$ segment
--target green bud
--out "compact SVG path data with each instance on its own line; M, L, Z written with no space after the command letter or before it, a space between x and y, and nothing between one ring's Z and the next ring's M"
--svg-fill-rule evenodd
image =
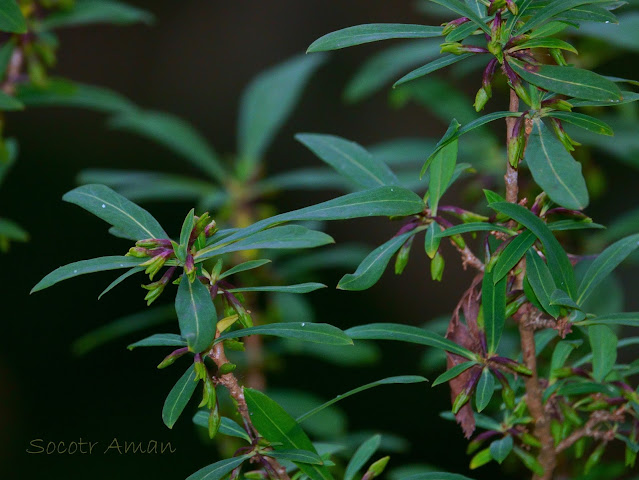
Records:
M210 216L208 212L206 212L199 217L198 216L194 225L192 233L193 233L195 237L199 236L200 232L201 234L210 222Z
M408 262L413 239L415 237L411 237L410 239L406 241L399 251L396 257L395 268L395 274L400 275L402 274Z
M149 289L149 292L145 295L144 299L147 303L147 306L150 306L156 299L160 297L164 289L164 286L152 289ZM142 285L142 288L148 289L148 285Z
M208 371L204 363L200 361L196 361L195 363L194 361L194 365L196 376L196 380L208 380Z
M211 283L213 284L217 282L221 273L223 267L223 263L221 259L219 259L216 263L212 271L211 272Z
M524 400L522 399L517 405L513 412L516 418L520 418L525 414L527 407L527 406Z
M582 458L585 452L587 441L585 437L581 437L574 445L575 451L575 457L578 459Z
M217 397L216 393L215 386L211 380L207 377L204 382L203 394L203 398L198 407L199 408L206 406L208 410L215 407Z
M363 479L370 480L381 475L384 471L390 459L390 456L386 456L374 462L369 468L366 473L363 477Z
M563 439L562 428L561 424L555 419L553 419L550 426L551 432L554 442L554 446L556 447L562 440Z
M457 414L462 407L469 401L470 397L466 391L467 390L464 390L458 394L454 402L453 403L452 410L453 414Z
M559 66L567 66L568 64L564 58L562 50L557 48L552 48L548 50L555 61Z
M164 254L160 254L155 256L146 262L139 265L147 267L144 273L148 274L151 281L153 278L159 271L164 265L167 259L167 258Z
M512 365L508 365L508 367L514 371L523 375L529 376L532 375L532 371L528 368L525 366L521 364L514 364Z
M563 415L566 419L570 423L575 426L582 426L583 422L576 411L570 406L560 401L560 408Z
M236 369L237 365L232 363L226 363L219 367L219 372L218 370L219 375L225 375L232 372Z
M467 53L467 52L463 45L459 42L445 42L440 45L440 53L450 53L456 55L461 55Z
M223 342L225 348L226 348L232 351L245 351L244 343L240 341L233 339L228 339Z
M460 235L454 235L450 237L453 242L461 249L465 249L466 247L466 243L462 236Z
M175 363L177 359L178 359L187 353L187 351L182 352L184 353L174 354L174 353L167 355L164 359L157 367L158 369L162 369L167 367Z
M532 101L530 97L529 91L520 83L517 84L512 86L519 98L524 101L527 105L531 106L533 102Z
M136 258L145 258L149 257L149 253L147 249L142 247L131 247L127 253L126 256L130 256Z
M503 63L503 48L500 42L499 43L500 32L497 32L492 41L488 42L487 47L490 53L491 53L496 57L500 64Z
M560 121L551 117L551 124L554 131L558 138L567 150L571 152L575 150L574 146L580 146L581 144L573 140L565 131Z
M438 251L435 256L431 262L431 276L434 281L441 281L442 279L445 266L445 262L443 257Z
M515 408L515 393L513 389L507 384L502 383L502 399L507 408L511 410Z
M264 473L260 471L250 471L248 472L244 472L243 475L247 480L263 480L266 478Z
M474 107L477 113L478 112L482 111L490 98L491 98L491 95L484 86L478 90L475 98Z
M585 463L584 472L587 475L590 471L600 460L605 450L606 444L605 442L599 445L592 453Z
M536 448L541 447L541 443L536 437L529 433L528 432L524 432L520 437L521 441L526 444Z
M564 378L571 377L573 374L572 369L569 367L564 367L553 370L552 375L554 377L559 379Z
M221 422L221 417L219 411L219 407L216 401L214 408L213 408L209 414L208 425L209 438L212 439L215 437L219 429Z
M442 230L440 226L436 222L432 222L429 226L426 232L425 237L425 251L429 258L433 259L438 251L441 241L441 237L436 237Z

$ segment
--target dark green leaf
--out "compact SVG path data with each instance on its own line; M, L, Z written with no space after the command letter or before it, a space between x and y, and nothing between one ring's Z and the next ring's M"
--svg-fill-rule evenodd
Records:
M556 0L538 11L516 31L516 35L521 35L542 25L542 24L564 12L568 11L578 6L597 3L605 3L609 0Z
M402 77L394 83L393 88L397 87L408 82L424 76L473 56L473 54L467 53L469 54L455 55L447 55L432 61L425 65L414 70Z
M598 107L613 106L625 104L634 102L639 100L639 93L632 92L628 91L621 91L622 97L623 97L621 101L617 100L605 101L576 100L570 100L570 102L575 108L582 107Z
M305 134L298 134L294 137L302 143L324 161L330 165L342 175L364 188L373 188L386 185L395 185L399 183L395 175L388 166L373 156L358 144L333 135Z
M8 219L0 218L0 237L4 237L11 241L15 241L24 242L28 241L29 235L24 229L14 222Z
M192 284L184 273L181 278L175 301L175 306L182 337L187 340L189 349L196 353L200 353L209 347L213 341L215 334L215 328L217 320L217 313L208 288L197 279Z
M135 274L145 270L145 267L135 267L126 272L118 277L101 292L97 299L100 300L103 296L125 280L131 276Z
M128 25L140 22L148 24L152 23L154 18L152 14L144 10L113 0L77 0L72 8L50 14L45 17L41 24L43 29L53 29L61 27L76 26L103 23L119 25Z
M576 310L580 310L579 305L564 291L560 289L556 289L551 295L550 300L550 304L555 305L564 306Z
M483 411L489 403L492 398L495 388L495 380L493 375L488 368L484 368L476 388L475 395L475 402L478 413L479 412Z
M364 24L343 29L325 35L314 42L308 48L307 53L334 50L361 44L390 39L407 38L427 38L441 36L443 28L420 25L398 24Z
M268 335L330 345L353 345L352 340L341 330L331 325L322 323L304 323L276 323L267 325L263 325L232 331L223 334L215 340L215 344L230 338L237 338L252 335Z
M549 268L557 286L567 291L572 298L576 295L576 284L572 265L566 253L552 233L542 221L522 206L505 202L496 202L489 205L492 209L499 211L520 223L533 232L543 245Z
M614 313L605 315L601 315L596 317L587 319L576 323L576 325L584 326L589 325L622 325L634 327L639 326L639 313L633 312L625 312L623 313Z
M507 288L506 276L497 282L493 281L493 272L484 272L482 284L482 308L484 320L484 325L486 336L487 346L490 353L495 353L499 344L505 323L506 315L506 286Z
M0 6L0 31L15 33L27 33L27 27L25 19L20 9L15 0L4 0Z
M127 268L139 265L144 259L135 258L123 256L109 256L76 262L60 267L44 277L30 292L33 293L51 286L61 281L66 280L81 275L103 271Z
M307 282L309 283L295 284L297 285L275 286L245 287L229 289L228 291L232 293L237 292L272 292L293 293L300 294L309 293L326 287L326 285L315 282Z
M607 24L611 23L614 24L619 24L617 17L604 7L595 6L593 5L586 5L577 7L561 14L561 19L566 21L579 23L586 22L599 22Z
M425 237L425 250L429 258L433 259L440 246L442 229L436 222L432 222L429 226L426 232Z
M422 473L408 476L403 478L402 480L474 480L462 475L443 472L430 472L428 473Z
M532 247L536 240L535 236L530 230L526 230L518 235L504 248L499 257L492 270L493 280L495 283L505 277L519 262L528 250Z
M189 476L186 480L220 480L225 477L231 472L251 457L251 455L241 455L241 456L229 458L215 463L201 469Z
M305 450L285 449L280 450L275 450L267 452L266 455L267 456L281 460L285 460L289 461L315 465L322 465L323 463L322 458L316 453Z
M219 433L229 436L231 436L242 439L251 444L251 440L246 431L242 427L232 420L226 417L222 417L220 422ZM193 416L193 422L199 426L208 429L209 410L200 410Z
M433 383L432 388L440 384L447 382L456 377L468 369L477 364L477 362L473 361L468 361L456 365L449 369L438 377Z
M513 448L513 438L509 435L499 440L493 441L490 446L490 453L493 459L500 464L506 459L511 452Z
M337 286L338 289L345 290L358 291L365 290L373 286L381 277L391 258L411 236L415 235L416 231L411 231L395 237L372 251L361 263L353 274L344 275Z
M458 146L458 141L452 141L440 150L433 158L429 171L430 175L429 180L429 203L433 216L437 215L438 206L441 198L447 189L452 178L457 160Z
M639 234L635 234L618 241L610 246L605 250L594 260L585 274L583 279L578 289L577 304L582 305L585 301L599 284L605 278L616 268L633 252L639 247Z
M259 260L251 260L237 265L222 273L219 277L219 280L235 274L253 269L258 268L266 264L271 263L271 260L265 259Z
M172 428L183 411L194 392L197 386L195 367L191 365L177 382L168 394L163 407L162 416L164 423L170 428Z
M524 49L543 48L556 49L560 49L569 51L573 53L577 54L577 50L573 46L566 42L556 38L549 37L545 38L538 38L532 39L522 43L511 49L512 51L516 51Z
M613 129L607 124L601 120L591 116L572 112L555 111L548 114L548 116L559 119L560 120L577 126L595 133L610 136L614 135Z
M20 101L14 97L0 90L0 111L11 111L20 110L24 109L24 104ZM11 2L14 0L6 0L6 2Z
M583 343L580 341L565 341L565 340L557 343L552 355L550 371L551 373L551 379L556 378L553 373L556 370L563 367L569 356L575 349L579 347Z
M250 174L276 134L291 113L294 107L299 100L305 86L312 75L327 58L322 55L308 56L300 55L263 72L250 83L244 92L240 105L238 127L238 152L243 163L244 174Z
M548 228L552 231L564 231L586 229L605 229L606 227L600 224L595 223L589 220L571 220L567 219L553 222L547 224Z
M346 398L361 392L381 385L400 384L409 384L425 382L427 379L420 376L396 376L394 377L390 377L358 387L343 394L339 395L335 398L309 411L297 418L297 422L302 423L310 417L318 413L328 407Z
M459 234L482 231L496 231L514 235L516 232L503 226L486 222L470 222L450 227L436 235L441 238Z
M467 17L487 34L491 34L490 28L486 24L488 19L484 19L481 17L465 3L459 0L431 0L431 1L451 10L463 17Z
M560 310L558 306L551 304L551 296L557 288L550 272L547 266L534 249L529 249L526 255L526 275L534 292L537 299L545 311L555 318L559 316Z
M138 240L151 238L164 239L169 237L157 221L150 213L104 185L97 185L93 184L79 187L65 194L63 200L78 205L123 232Z
M512 58L507 61L516 73L529 83L553 92L586 100L620 102L623 95L615 83L593 72L572 67L548 65L526 65Z
M639 52L639 36L637 32L639 28L639 12L631 10L619 15L618 22L613 23L593 24L586 24L581 26L575 33L579 35L583 35L592 38L598 38L605 42L609 48L617 48L634 52Z
M188 214L183 223L180 235L179 247L177 250L176 255L181 262L185 262L188 254L190 236L195 224L195 210L191 209Z
M430 332L414 326L386 323L373 324L358 326L350 329L344 332L353 339L390 340L407 342L425 345L448 351L472 360L476 360L476 355L470 351L436 333Z
M544 190L553 201L562 206L571 209L580 210L588 206L589 198L586 183L582 173L581 163L576 162L559 140L548 130L540 119L534 119L533 124L533 129L526 148L525 159L537 184Z
M130 351L137 347L171 346L179 347L183 347L187 346L187 342L179 335L173 334L155 334L151 336L139 341L132 344L127 347Z
M371 437L363 443L360 446L355 452L347 465L344 475L344 480L352 480L355 476L371 458L379 448L381 441L381 435L378 434Z
M593 374L593 378L598 382L603 382L604 378L609 374L615 364L617 356L617 338L614 332L606 325L593 325L588 327L588 333L593 356L592 358Z

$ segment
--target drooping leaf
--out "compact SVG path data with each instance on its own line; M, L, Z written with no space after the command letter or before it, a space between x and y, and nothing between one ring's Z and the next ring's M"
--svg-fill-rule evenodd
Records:
M371 437L361 444L359 448L355 452L348 463L344 475L344 480L352 480L355 476L364 466L366 464L379 448L381 441L381 435L378 434Z
M490 446L490 451L492 458L500 464L506 459L511 452L513 448L513 437L509 435L501 439L493 441Z
M123 232L138 240L151 238L162 239L169 237L154 217L148 212L111 189L103 185L90 184L79 187L65 194L62 200L78 205Z
M134 267L129 270L123 274L119 276L112 282L102 291L98 297L99 301L103 296L125 280L130 277L140 272L145 270L145 267Z
M328 407L346 398L361 392L381 385L400 384L409 384L425 382L427 379L420 376L396 376L394 377L390 377L364 385L356 388L338 396L298 417L296 422L301 423Z
M576 295L576 284L572 265L566 253L552 233L542 221L528 210L522 206L505 202L496 202L488 204L491 208L506 215L520 223L533 232L543 245L549 267L554 280L558 288L565 289L572 298Z
M310 440L304 432L297 421L293 418L279 405L267 396L259 391L246 388L244 392L246 400L251 416L252 421L261 436L273 443L279 443L275 450L289 449L304 450L317 454L316 450ZM328 480L333 478L326 467L319 466L302 463L296 463L302 472L314 480Z
M477 358L475 354L440 335L414 326L386 323L378 323L354 327L344 332L353 339L388 340L400 341L429 346L447 351L464 357L474 361Z
M77 26L101 23L113 24L122 26L137 23L144 23L148 24L152 23L154 19L153 15L149 12L118 1L110 0L77 0L72 8L50 14L41 23L42 28L48 30L62 27Z
M197 279L192 284L185 273L181 278L175 301L175 306L180 328L181 336L186 339L190 350L196 353L200 353L210 346L214 339L217 319L217 313L208 288Z
M163 408L162 415L163 421L167 427L172 428L183 411L197 387L195 367L191 365L173 387L166 398Z
M331 325L322 323L291 323L287 322L256 326L228 332L223 334L215 340L215 344L230 338L237 338L252 335L267 335L329 345L353 345L352 340L341 330Z
M307 147L321 159L330 165L342 175L364 188L373 188L386 185L398 185L398 179L388 166L373 156L358 144L333 135L307 134L298 134L294 137Z
M609 136L613 136L614 134L613 130L608 124L597 118L588 115L572 112L555 111L548 114L548 116L561 120L592 132L598 134Z
M349 27L344 29L333 32L323 36L312 43L307 50L307 53L334 50L348 47L382 40L404 38L427 38L441 36L443 28L421 25L399 24L385 24L367 24Z
M437 215L438 206L441 198L447 189L452 178L457 160L458 146L458 141L453 141L441 149L433 158L429 171L430 175L429 180L429 203L433 216Z
M512 58L507 61L516 73L529 83L553 92L586 100L618 102L622 100L622 93L615 83L593 72L572 67L548 65L526 65Z
M187 346L187 342L179 335L173 334L155 334L144 339L129 345L127 348L130 350L139 347L170 346L181 347Z
M186 480L220 480L226 477L231 472L251 457L252 456L247 454L222 460L201 469L189 476Z
M184 120L168 113L151 111L136 110L118 115L110 121L110 126L116 128L134 132L164 146L187 160L217 181L222 181L228 176L219 158L206 140L194 127Z
M227 270L220 275L218 279L222 279L235 274L246 271L258 268L266 264L271 263L271 260L265 259L258 260L251 260L237 265Z
M420 78L436 71L454 64L473 56L473 54L467 53L469 54L455 55L447 55L434 60L421 67L414 70L405 75L395 82L393 86L394 88L413 80Z
M639 247L639 233L625 238L614 243L601 253L592 263L586 273L578 289L577 304L582 305L600 283L605 278L622 262L633 252Z
M592 359L593 373L593 377L596 381L601 383L615 365L617 356L617 337L613 331L607 325L592 325L588 327L588 333L593 356Z
M81 275L103 271L112 270L137 266L145 260L143 259L121 256L108 256L93 259L75 262L58 268L44 277L36 286L34 286L30 293L33 293L42 290L62 281Z
M344 275L337 286L338 289L345 290L358 291L365 290L371 287L380 279L388 264L391 258L411 236L415 235L416 231L411 231L395 237L372 251L360 264L353 274Z
M321 465L324 463L321 457L316 453L305 450L287 449L280 450L274 450L267 453L266 455L276 459L315 465Z
M581 166L570 154L559 140L548 130L540 119L534 119L533 124L533 129L529 139L525 155L526 161L536 182L548 195L553 201L562 206L570 209L581 210L589 204L589 197L586 183L581 170Z
M535 235L530 230L526 230L515 237L503 250L500 255L492 270L493 280L495 283L505 277L519 262L536 241Z
M526 255L526 275L534 292L537 299L545 311L555 318L559 316L560 310L558 306L551 304L551 296L557 288L551 274L549 269L534 249L529 249Z
M0 31L23 34L27 32L27 27L25 19L20 9L15 0L4 0L0 6Z
M507 281L506 277L494 283L492 271L484 273L482 284L482 308L484 320L484 325L486 336L487 346L490 353L496 352L501 338L506 318L506 295Z
M305 86L312 75L327 58L322 55L305 56L300 55L267 70L258 75L247 87L242 97L239 110L238 133L238 151L244 170L244 174L250 174L277 132L286 120L299 100Z
M482 411L487 407L491 400L495 389L495 380L493 375L488 368L484 368L476 387L475 398L475 402L478 413Z
M270 292L293 293L300 294L309 293L321 289L326 288L326 285L315 282L308 282L302 284L279 286L276 285L272 286L246 287L235 288L226 290L232 293L239 292Z
M550 300L550 305L555 305L564 306L576 310L580 310L579 305L564 291L560 289L556 289L551 295Z

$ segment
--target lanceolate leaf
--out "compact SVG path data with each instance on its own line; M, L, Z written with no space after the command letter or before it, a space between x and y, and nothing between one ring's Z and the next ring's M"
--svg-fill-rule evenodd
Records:
M622 100L622 93L615 83L593 72L572 67L548 65L526 65L516 60L509 59L508 63L518 75L528 82L549 91L586 100L618 102Z
M381 435L378 434L371 437L359 446L351 458L346 468L344 475L344 480L352 480L362 467L367 463L377 450L379 448L381 441Z
M220 422L219 433L229 436L231 436L242 439L249 443L252 442L246 431L235 422L227 417L222 417ZM209 410L200 410L193 416L193 422L197 425L208 429Z
M297 418L297 422L301 423L310 417L318 413L328 407L346 398L361 392L381 385L402 384L409 384L425 382L427 379L420 376L413 376L409 375L407 376L400 376L390 377L374 382L358 387L343 394L339 395L333 399L307 412L303 415Z
M513 448L513 437L509 435L499 440L493 441L490 446L490 451L492 458L501 464L508 456L511 452Z
M448 228L436 235L441 238L464 233L483 231L497 231L510 234L514 234L513 230L507 228L500 225L484 222L469 222Z
M271 260L265 259L259 260L252 260L244 262L229 269L222 273L219 277L219 280L235 274L253 269L258 268L266 264L271 263Z
M242 455L240 456L228 458L215 463L201 469L189 476L186 480L220 480L225 477L231 472L251 457L251 455Z
M195 224L194 209L191 209L184 221L183 225L181 230L180 237L179 247L176 253L176 255L181 262L185 261L187 257L190 237L192 231Z
M191 283L185 273L181 278L175 301L175 306L182 337L186 339L190 350L196 353L202 352L211 345L215 335L215 328L217 320L217 312L210 295L209 289L197 279Z
M431 1L451 10L463 17L467 17L487 34L491 33L489 28L486 23L487 21L482 18L472 9L461 0L431 0Z
M151 336L139 341L132 344L127 347L130 351L138 347L170 346L181 347L187 346L187 342L180 336L175 334L155 334Z
M395 175L386 164L374 157L358 144L333 135L305 134L297 134L295 138L316 154L321 159L330 165L341 174L362 187L367 188L373 188L386 185L397 185L399 181Z
M493 209L505 214L520 223L533 232L543 245L549 268L558 288L566 290L571 297L576 297L576 284L572 265L566 253L552 233L543 222L524 207L506 202L496 202L488 205Z
M557 319L560 312L559 306L551 304L551 297L556 289L556 285L548 268L538 254L531 248L526 255L526 276L537 298L544 310Z
M537 240L534 234L530 230L526 230L518 235L504 248L492 270L493 280L495 283L503 278L518 264L521 259Z
M298 423L278 404L261 392L248 388L244 390L246 400L251 416L252 422L260 434L270 442L280 444L275 450L287 449L306 450L316 454L317 451ZM299 469L313 480L330 480L332 476L326 467L297 463Z
M76 262L60 267L44 277L30 292L33 293L51 286L61 281L66 280L81 275L103 271L112 270L137 266L144 261L143 259L121 256L109 256Z
M607 0L557 0L546 6L534 15L520 28L516 32L517 36L523 34L541 25L550 19L557 16L562 13L581 5L600 3L607 3Z
M621 325L635 327L639 327L639 313L635 312L630 313L626 312L624 313L616 313L599 316L578 322L575 323L580 326L595 325Z
M300 294L312 292L319 289L326 288L326 285L315 282L308 282L302 284L278 286L243 287L226 290L232 293L237 292L271 292L294 293Z
M412 71L396 81L393 86L394 88L408 82L424 76L441 69L466 59L474 55L469 53L470 54L454 55L447 55L432 61L427 64Z
M506 277L495 283L492 272L485 272L482 284L482 307L484 319L484 325L486 336L487 346L490 353L496 352L504 328L506 313Z
M41 26L45 29L53 29L63 27L76 26L101 23L120 25L127 25L140 22L149 24L152 23L154 17L151 13L124 3L112 0L81 0L75 2L73 7L46 16L43 20Z
M400 24L364 24L343 29L325 35L314 42L308 48L307 53L334 50L361 44L390 39L407 38L425 38L441 36L443 28L420 25Z
M600 283L605 278L624 260L639 247L639 233L625 238L616 242L601 253L592 263L586 273L578 289L578 295L576 301L579 305L583 305L585 301Z
M422 473L408 476L403 478L402 480L474 480L462 475L449 473L445 472L430 472L428 473Z
M158 222L150 213L104 185L91 184L79 187L65 194L63 200L78 205L125 233L138 240L152 238L165 239L169 237Z
M575 108L580 107L603 107L607 106L620 105L637 101L639 101L639 93L628 91L621 91L623 98L621 101L617 100L603 101L579 100L570 100L570 102Z
M442 374L433 382L432 387L434 387L440 384L447 382L456 377L473 366L478 364L474 361L468 361L456 365L451 368Z
M419 344L429 346L448 351L472 360L476 360L476 355L468 350L438 334L413 326L388 323L373 324L358 326L350 329L344 332L353 339L390 340Z
M267 456L281 460L285 460L302 463L316 465L322 465L323 462L320 456L316 453L305 450L286 449L288 450L274 450L267 453Z
M196 389L197 385L195 368L192 364L178 381L169 393L164 404L162 415L163 421L169 428L173 427Z
M611 370L615 364L617 356L617 338L614 332L607 325L593 325L588 327L588 334L593 355L592 359L593 373L594 380L601 383Z
M27 27L25 19L20 9L15 0L4 0L0 6L0 31L15 33L27 33Z
M415 235L416 231L411 231L395 237L374 250L365 258L353 274L344 275L337 286L338 289L345 290L358 291L365 290L371 287L380 279L392 256L398 251L408 238Z
M259 158L263 155L275 135L292 111L301 96L303 90L311 76L326 59L323 55L315 55L311 56L299 55L283 63L264 71L251 82L243 94L240 106L238 126L238 152L245 169L244 174L250 174Z
M233 331L225 333L216 339L215 343L231 338L237 338L252 335L268 335L330 345L353 345L352 340L341 330L329 324L315 323L274 323L276 324L262 325Z
M429 203L433 216L437 215L438 206L441 198L447 189L452 178L457 160L458 146L458 142L455 140L441 149L434 157L429 170L430 175L429 180Z
M549 196L555 203L570 209L581 210L588 205L589 199L587 187L581 170L581 166L570 154L556 137L548 130L540 119L534 119L533 124L533 129L529 139L525 155L526 161L536 182Z
M485 409L488 405L493 395L495 388L495 380L493 375L488 368L484 368L476 388L475 397L475 401L478 413Z
M573 53L577 54L577 50L573 46L566 42L556 38L548 37L546 38L540 38L532 39L522 43L511 49L511 50L515 51L524 49L543 48L555 48L569 51Z
M99 301L103 296L125 280L131 276L135 274L145 270L145 267L134 267L117 278L106 287L98 297Z
M550 113L549 116L577 126L598 134L610 136L614 135L613 129L607 124L601 120L591 116L573 112L554 111Z

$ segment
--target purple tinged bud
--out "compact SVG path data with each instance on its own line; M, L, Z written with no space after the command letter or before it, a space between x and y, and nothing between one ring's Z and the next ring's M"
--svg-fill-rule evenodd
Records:
M488 50L486 48L469 45L464 45L459 42L445 42L441 44L441 53L450 53L456 55L460 55L470 53L488 53Z
M194 280L195 282L196 272L196 267L194 261L193 255L189 253L187 256L184 267L184 271L187 276L189 280L192 284Z
M150 279L152 280L156 273L163 267L165 263L173 254L173 249L169 250L165 250L155 256L146 262L139 265L142 266L147 266L145 273L149 275Z
M478 91L475 98L474 107L476 112L479 112L483 110L485 106L488 102L491 97L490 93L485 87L481 87Z
M442 33L444 37L445 36L449 35L451 32L461 25L470 21L467 17L462 17L442 25L444 26L444 28Z
M509 11L510 11L512 15L517 15L518 13L518 7L514 1L512 0L506 0L506 6Z
M431 261L431 278L435 281L440 281L442 280L445 267L445 261L442 255L438 251L434 257Z
M568 101L562 99L556 98L552 98L554 99L544 100L541 104L542 108L550 108L561 111L571 112L573 107Z
M513 87L518 84L522 84L519 78L512 68L509 66L507 62L505 62L502 67L508 79L508 80Z
M139 247L150 248L152 249L161 247L166 248L172 248L171 241L168 239L143 239L145 240L140 240L136 242L136 246Z
M492 95L492 91L491 84L493 80L498 64L499 63L497 59L491 59L484 70L482 80L482 85L487 91L489 95Z
M167 367L173 364L178 359L184 355L189 351L188 347L184 347L174 351L170 354L166 356L162 362L157 366L158 369L162 369Z
M150 252L148 249L141 247L131 247L126 255L127 256L129 256L137 258L146 258L150 256Z
M217 232L218 229L215 220L213 220L205 227L204 231L206 238L210 237Z

